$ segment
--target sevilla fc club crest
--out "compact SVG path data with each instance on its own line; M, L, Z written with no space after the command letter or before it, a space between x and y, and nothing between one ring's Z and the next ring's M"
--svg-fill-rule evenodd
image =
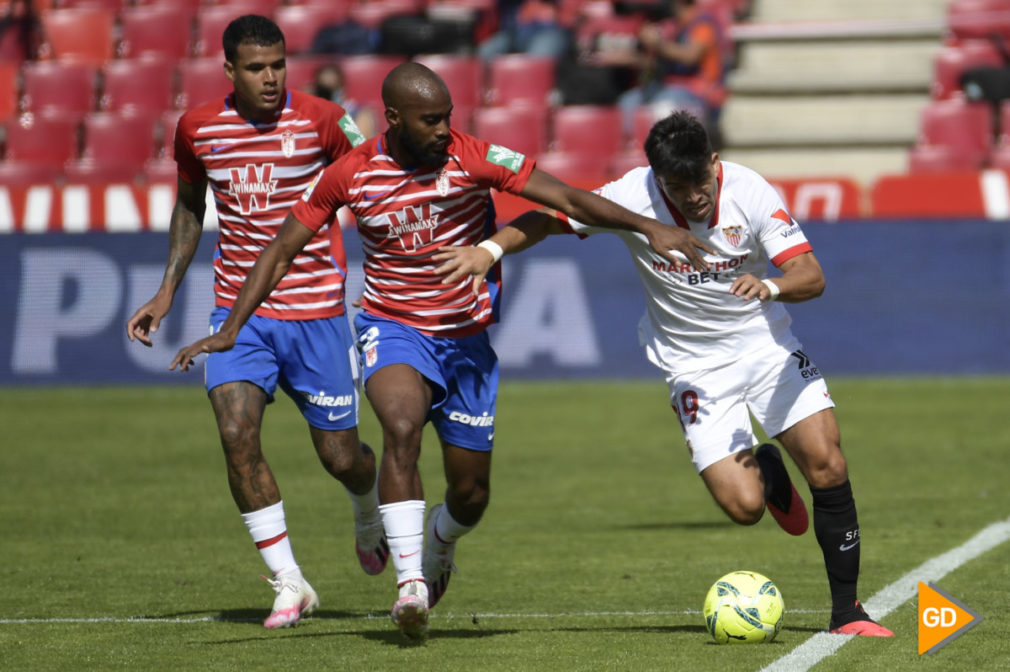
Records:
M742 227L738 225L733 226L725 226L722 230L725 238L732 246L737 247L740 245L742 234Z
M439 172L436 181L436 187L439 194L444 197L448 194L450 186L449 178L447 173L444 169Z
M295 149L295 137L293 132L289 129L284 131L281 137L281 145L283 154L286 158L290 158L294 155Z

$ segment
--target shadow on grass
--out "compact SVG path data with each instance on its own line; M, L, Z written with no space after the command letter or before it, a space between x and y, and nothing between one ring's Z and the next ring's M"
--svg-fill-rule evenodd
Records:
M719 520L717 521L675 521L660 523L646 523L630 525L615 526L611 529L624 530L644 531L657 530L696 530L715 529L733 527L738 526L730 520Z

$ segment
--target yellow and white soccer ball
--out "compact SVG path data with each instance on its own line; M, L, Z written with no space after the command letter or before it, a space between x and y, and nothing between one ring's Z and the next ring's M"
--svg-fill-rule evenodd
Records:
M780 630L783 621L784 603L781 593L772 581L762 574L749 571L734 571L722 577L712 585L705 599L703 611L707 628L717 643L759 643L772 641Z

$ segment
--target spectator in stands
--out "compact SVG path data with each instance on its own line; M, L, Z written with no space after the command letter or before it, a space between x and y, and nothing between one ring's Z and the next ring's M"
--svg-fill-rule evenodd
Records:
M345 80L343 71L337 63L328 63L321 66L317 71L311 90L314 95L342 106L353 119L364 137L368 138L373 136L376 131L376 113L371 107L346 98Z
M629 64L638 70L638 84L621 95L617 102L622 110L626 130L630 132L634 111L642 105L652 106L658 119L675 110L684 110L703 121L712 135L717 125L719 113L725 97L723 50L724 36L716 19L696 6L695 0L663 0L669 18L661 19L657 15L649 16L639 32L638 48L634 51L616 51L598 54L597 61L602 64Z
M521 53L529 55L559 58L568 51L571 40L570 30L563 23L558 0L498 0L499 30L478 45L477 54L483 61L489 61L498 56L509 53Z

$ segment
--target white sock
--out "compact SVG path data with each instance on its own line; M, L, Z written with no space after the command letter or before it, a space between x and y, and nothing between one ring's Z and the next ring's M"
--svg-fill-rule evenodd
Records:
M465 526L456 521L450 513L447 505L443 505L435 522L434 529L436 541L446 545L450 545L454 543L461 537L473 530L475 526Z
M294 558L292 548L287 534L283 501L265 508L241 515L264 561L274 576L282 574L301 576L300 569Z
M370 522L379 518L379 504L377 488L377 477L370 490L363 494L359 495L347 490L352 503L356 523L359 521L366 523Z
M422 566L422 554L425 502L421 500L408 500L379 506L390 550L390 554L396 571L398 586L409 580L423 579Z

